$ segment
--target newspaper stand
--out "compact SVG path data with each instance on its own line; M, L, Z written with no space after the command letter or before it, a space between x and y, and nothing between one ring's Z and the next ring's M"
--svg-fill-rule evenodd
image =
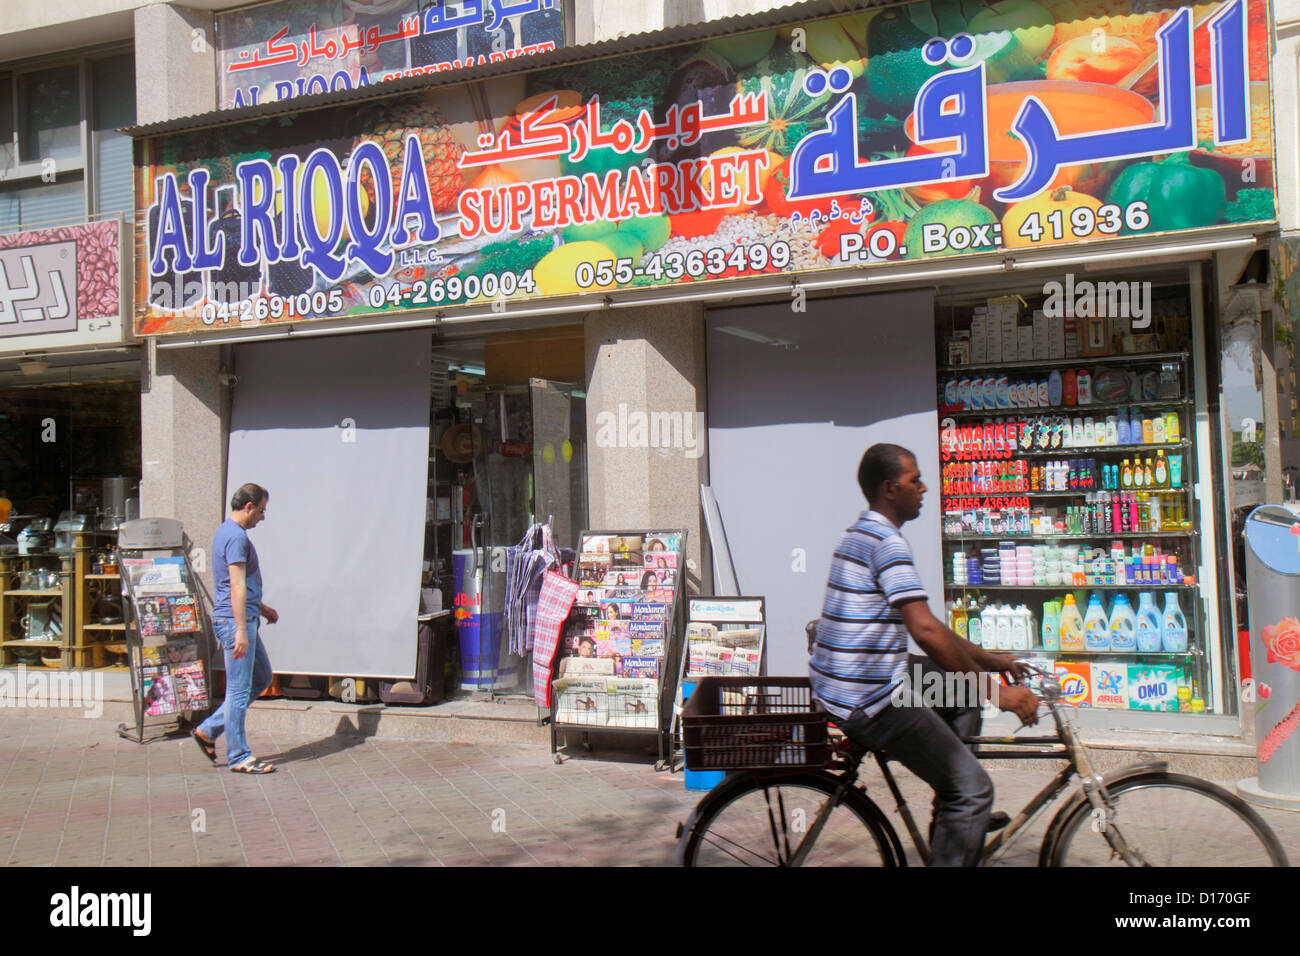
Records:
M678 545L675 552L676 558L672 603L665 620L663 655L659 668L653 711L650 715L646 726L631 726L625 723L582 723L562 719L559 687L553 694L551 715L545 720L550 723L551 751L555 763L560 764L564 759L561 752L567 748L569 731L579 732L584 749L591 751L590 736L593 732L654 735L657 741L658 759L655 770L669 767L670 741L674 704L684 661L681 651L684 628L684 585L687 530L598 531L584 530L580 534L575 576L580 575L584 543L591 538L638 538L675 537Z
M183 525L169 518L147 518L124 523L119 530L118 541L127 647L135 720L135 726L119 725L118 734L139 744L184 732L183 719L211 709L211 667L212 629L194 572L185 550Z

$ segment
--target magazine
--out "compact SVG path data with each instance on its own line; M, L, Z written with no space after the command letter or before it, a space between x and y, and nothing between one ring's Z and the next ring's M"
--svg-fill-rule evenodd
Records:
M160 716L176 713L178 708L175 694L172 687L172 679L170 675L161 671L153 675L145 675L144 682L144 699L147 716Z
M179 664L196 661L198 657L197 652L197 643L192 639L170 640L165 646L166 662L173 664Z
M171 618L167 600L154 597L137 600L138 621L139 631L142 637L147 637L170 634L171 630Z
M200 630L194 595L187 594L172 597L166 600L169 606L171 621L171 629L173 633L195 632Z
M201 663L194 661L177 666L173 670L173 679L178 705L183 710L198 710L208 707L207 698L206 682Z

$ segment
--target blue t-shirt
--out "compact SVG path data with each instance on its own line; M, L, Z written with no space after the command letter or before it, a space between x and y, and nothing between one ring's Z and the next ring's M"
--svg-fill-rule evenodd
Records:
M258 614L262 595L262 581L257 553L245 530L236 522L228 518L219 527L214 536L212 548L214 581L216 586L213 617L233 619L229 570L228 564L244 562L247 590L246 617L251 618Z

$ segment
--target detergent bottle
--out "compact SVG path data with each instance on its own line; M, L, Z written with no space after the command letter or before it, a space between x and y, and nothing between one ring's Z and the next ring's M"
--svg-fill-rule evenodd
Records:
M1072 593L1067 593L1059 617L1058 629L1059 639L1059 650L1064 651L1081 651L1085 649L1084 632L1084 620L1080 613Z
M1160 651L1162 646L1162 625L1160 613L1154 601L1153 592L1140 592L1136 620L1135 632L1136 648L1139 652L1148 653Z
M1117 652L1133 652L1136 648L1136 616L1125 594L1121 592L1116 596L1109 623L1110 639L1110 650Z
M1030 613L1026 605L1019 605L1013 611L1011 617L1011 650L1016 651L1027 651L1029 647L1030 619Z
M1087 612L1084 618L1084 639L1085 649L1089 651L1106 651L1110 649L1109 620L1099 592L1093 592L1090 597Z
M1186 621L1179 605L1177 594L1173 592L1167 592L1162 620L1162 647L1165 652L1173 653L1186 652L1188 638Z
M1057 602L1053 601L1043 604L1043 617L1041 633L1041 648L1045 651L1055 651L1060 649L1060 638L1059 629L1061 609Z

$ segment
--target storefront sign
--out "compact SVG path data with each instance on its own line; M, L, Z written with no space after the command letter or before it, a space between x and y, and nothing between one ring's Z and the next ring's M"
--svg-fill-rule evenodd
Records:
M103 336L90 334L109 330L117 336L119 328L119 223L115 220L80 225L0 235L0 351L79 344L78 329L96 341L104 341Z
M399 77L466 68L559 48L564 42L564 23L559 0L465 0L456 3L443 0L284 0L216 15L221 108L234 108L309 94L365 86Z
M1074 0L1006 0L990 6L947 0L886 9L575 66L146 141L138 181L142 256L137 264L138 331L159 334L493 303L644 287L1061 244L1275 219L1267 0L1242 0L1135 12L1129 0L1096 0L1081 20Z

